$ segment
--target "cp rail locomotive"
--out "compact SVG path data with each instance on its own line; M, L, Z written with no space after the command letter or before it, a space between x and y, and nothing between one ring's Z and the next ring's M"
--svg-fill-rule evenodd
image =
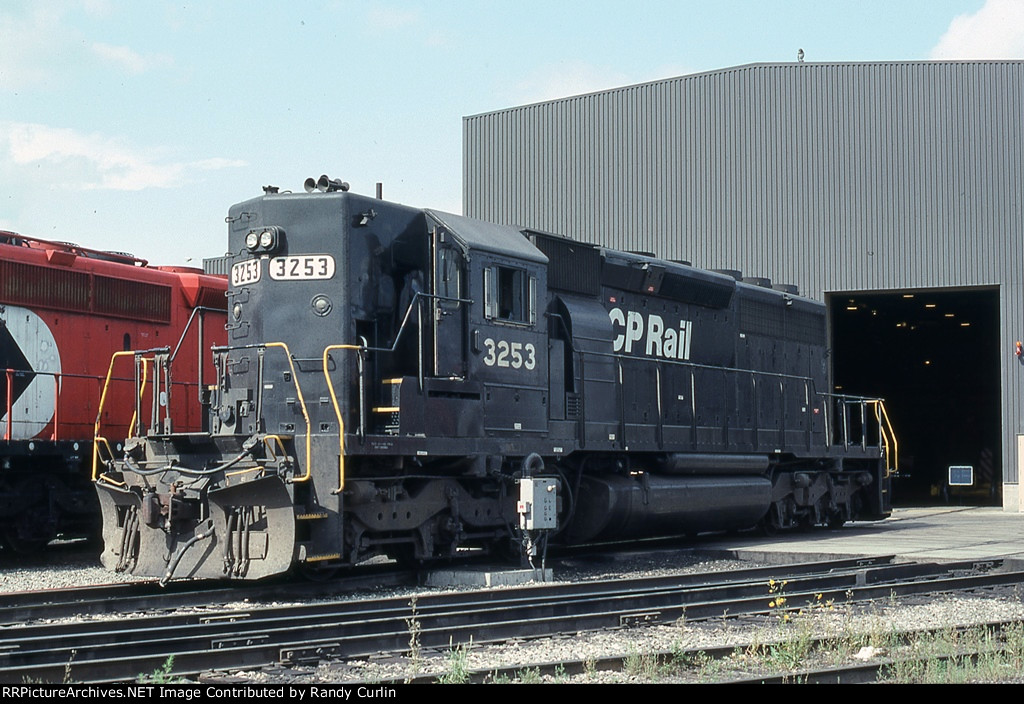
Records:
M150 397L136 398L130 358L116 365L116 375L108 375L113 353L138 348L175 347L179 378L165 381L199 396L201 365L210 353L200 348L225 343L226 278L203 275L199 269L148 266L147 262L127 254L104 252L0 230L0 542L22 553L38 550L58 535L99 535L99 508L91 478L93 438L99 431L123 438L128 434L132 410L138 402L150 403ZM178 411L173 420L177 429L199 431L206 416L198 405ZM107 380L108 409L100 418L97 408Z
M463 548L541 554L549 539L571 543L762 526L769 530L887 517L895 444L879 400L829 395L824 306L793 292L744 283L732 275L455 215L403 206L348 192L347 184L322 177L297 194L266 187L264 196L232 206L227 217L231 258L227 344L215 349L210 432L182 434L151 428L128 439L122 457L101 458L97 482L104 518L104 565L141 576L255 579L287 571L351 565L378 554L417 561L448 556Z

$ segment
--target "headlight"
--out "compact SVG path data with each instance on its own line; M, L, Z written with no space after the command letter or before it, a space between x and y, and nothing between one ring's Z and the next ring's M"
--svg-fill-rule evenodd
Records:
M263 228L251 230L246 234L245 241L245 245L250 252L259 252L261 255L265 253L269 254L279 249L283 245L283 240L281 228L274 226L268 226Z

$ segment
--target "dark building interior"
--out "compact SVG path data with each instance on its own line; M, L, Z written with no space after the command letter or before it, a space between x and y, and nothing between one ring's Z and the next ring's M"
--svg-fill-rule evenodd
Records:
M833 382L836 393L883 397L898 439L900 473L894 484L893 496L895 505L949 504L954 505L1001 505L1000 400L999 354L1015 352L999 348L999 289L981 287L955 290L941 289L827 294L831 329ZM973 485L949 485L950 466L973 467Z

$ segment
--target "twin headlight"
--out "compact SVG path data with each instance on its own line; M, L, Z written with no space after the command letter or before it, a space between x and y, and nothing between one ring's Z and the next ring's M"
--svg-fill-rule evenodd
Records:
M271 252L277 249L281 241L281 232L279 228L275 227L261 228L263 229L252 230L248 232L245 238L245 244L247 249L252 252L260 251L263 252Z

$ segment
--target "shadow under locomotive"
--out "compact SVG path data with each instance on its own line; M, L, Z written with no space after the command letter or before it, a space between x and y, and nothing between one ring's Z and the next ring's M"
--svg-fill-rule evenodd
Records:
M157 403L147 425L139 419L121 457L101 452L95 469L104 518L104 565L143 576L260 578L299 566L314 568L353 564L381 553L415 561L448 556L465 547L542 553L549 539L570 542L763 526L769 530L887 517L896 447L881 400L824 394L829 387L824 306L801 296L673 262L357 195L322 177L319 193L271 193L232 207L228 217L232 273L228 297L228 344L213 349L218 379L210 394L210 433L165 433Z

